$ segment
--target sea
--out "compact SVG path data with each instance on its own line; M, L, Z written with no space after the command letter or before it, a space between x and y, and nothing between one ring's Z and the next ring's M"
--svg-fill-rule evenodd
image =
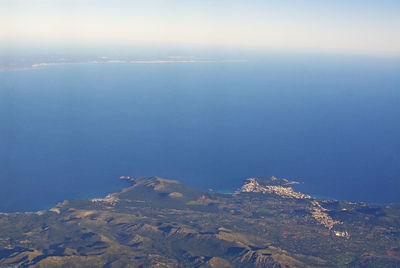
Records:
M400 58L391 56L327 55L304 54L255 56L231 61L148 63L89 63L52 65L23 70L0 72L0 212L35 211L51 208L63 200L100 197L119 190L126 186L119 176L158 176L177 180L204 191L211 189L222 192L234 192L246 178L274 176L300 182L295 189L311 195L324 198L381 204L400 203Z

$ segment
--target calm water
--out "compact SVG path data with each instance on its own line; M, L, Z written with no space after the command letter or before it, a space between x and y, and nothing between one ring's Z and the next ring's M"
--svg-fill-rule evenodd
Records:
M298 189L317 196L381 203L400 202L400 61L374 58L302 58L291 59L268 58L261 60L251 59L247 62L182 64L86 64L43 67L31 70L0 73L0 211L22 211L48 208L65 199L102 196L125 186L118 179L119 175L142 176L155 175L178 179L192 186L204 189L234 190L249 176L276 176L303 181Z

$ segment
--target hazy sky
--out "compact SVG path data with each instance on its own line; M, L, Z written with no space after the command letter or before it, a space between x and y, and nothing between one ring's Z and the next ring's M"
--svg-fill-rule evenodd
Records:
M240 0L139 0L0 0L0 43L35 43L90 44L94 43L111 44L141 44L145 43L177 45L192 44L210 46L245 47L268 49L274 48L287 49L303 49L344 50L360 52L384 52L400 54L400 0L380 0L290 0Z

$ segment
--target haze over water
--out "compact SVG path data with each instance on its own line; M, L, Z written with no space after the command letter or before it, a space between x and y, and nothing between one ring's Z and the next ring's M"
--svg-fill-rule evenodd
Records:
M339 199L379 203L400 202L400 90L400 59L356 56L319 56L314 54L299 56L273 56L258 58L252 57L243 62L139 64L112 63L47 66L29 70L0 73L1 88L0 93L0 211L21 211L46 209L65 199L99 197L122 188L124 184L117 179L120 175L141 176L160 176L179 180L189 185L205 190L211 189L235 191L247 177L272 175L304 182L296 188L312 195Z

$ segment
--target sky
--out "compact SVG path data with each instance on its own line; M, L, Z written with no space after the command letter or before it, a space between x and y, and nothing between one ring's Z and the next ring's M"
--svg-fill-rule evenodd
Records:
M336 0L332 1L310 0L189 0L17 0L0 0L0 43L13 45L18 44L30 45L37 44L89 45L94 44L127 45L149 44L160 45L187 45L267 49L295 49L345 51L368 53L389 53L400 54L400 0Z

